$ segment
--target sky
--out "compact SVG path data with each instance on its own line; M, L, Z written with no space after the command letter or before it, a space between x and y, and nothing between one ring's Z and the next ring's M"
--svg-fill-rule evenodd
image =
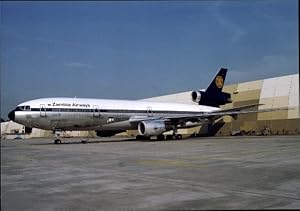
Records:
M227 1L123 1L114 2L102 1L70 1L10 2L1 1L1 33L0 44L1 90L1 117L7 119L8 112L24 101L44 97L78 97L116 99L139 99L192 90L206 88L220 67L229 68L225 84L230 84L299 73L298 6L298 0L262 0L250 1L231 0Z

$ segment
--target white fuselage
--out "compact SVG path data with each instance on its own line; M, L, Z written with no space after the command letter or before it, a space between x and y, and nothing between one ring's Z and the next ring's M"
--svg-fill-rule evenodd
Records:
M151 102L139 100L118 100L98 99L76 98L42 98L25 102L18 105L14 112L14 121L24 125L28 127L32 127L50 130L60 129L65 130L121 130L136 129L136 125L132 124L131 119L137 118L166 117L198 114L202 112L206 113L220 110L219 108L197 105L193 105L178 103L169 103Z

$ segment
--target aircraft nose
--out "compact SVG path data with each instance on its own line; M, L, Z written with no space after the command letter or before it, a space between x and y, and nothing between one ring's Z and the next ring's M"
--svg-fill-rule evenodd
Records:
M15 110L11 111L8 115L8 118L13 121L15 120Z

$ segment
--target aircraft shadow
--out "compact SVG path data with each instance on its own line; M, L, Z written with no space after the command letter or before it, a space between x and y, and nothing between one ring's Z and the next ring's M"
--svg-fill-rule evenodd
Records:
M83 139L85 140L67 141L62 140L62 143L58 144L53 143L55 142L36 143L32 143L29 145L60 145L77 144L91 144L100 143L105 144L103 143L108 143L129 142L142 142L140 143L147 142L153 142L170 141L177 141L175 140L154 140L156 139L146 140L130 139L112 140L89 140Z

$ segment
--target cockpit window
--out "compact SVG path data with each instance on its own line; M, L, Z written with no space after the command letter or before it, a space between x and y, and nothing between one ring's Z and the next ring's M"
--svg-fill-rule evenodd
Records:
M18 106L16 109L16 111L30 111L30 106Z

